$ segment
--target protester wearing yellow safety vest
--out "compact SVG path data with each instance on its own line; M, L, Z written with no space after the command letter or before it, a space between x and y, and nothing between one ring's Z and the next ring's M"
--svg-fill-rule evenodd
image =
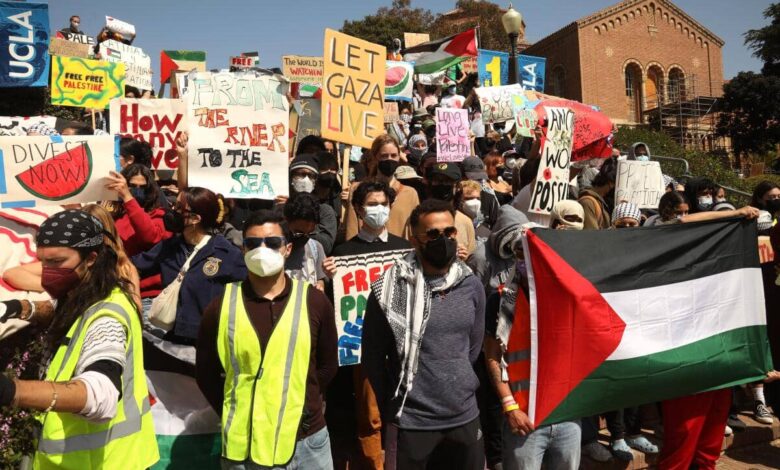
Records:
M133 301L130 280L122 277L117 267L117 254L103 239L108 234L96 217L77 210L67 210L51 216L40 227L37 237L37 255L42 264L42 286L58 303L54 313L27 311L21 317L39 326L49 326L47 341L53 356L43 381L13 381L0 374L0 406L11 405L41 411L42 431L34 461L35 469L144 469L153 465L159 458L152 420L143 364L140 317Z
M222 420L222 455L223 469L273 468L316 470L333 468L329 437L323 415L322 393L337 371L337 340L333 307L322 293L305 282L293 280L284 273L285 260L292 249L291 236L282 216L275 212L262 210L251 215L244 225L244 253L249 274L247 281L228 285L222 298L214 300L203 313L197 345L197 383Z

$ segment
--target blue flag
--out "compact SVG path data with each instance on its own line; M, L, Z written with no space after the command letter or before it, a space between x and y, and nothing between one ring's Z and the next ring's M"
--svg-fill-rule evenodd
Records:
M543 93L544 89L545 69L546 59L539 57L519 55L520 83L526 90L532 90Z
M48 4L0 1L0 87L41 87L46 86L48 81L50 60L48 52L49 38Z

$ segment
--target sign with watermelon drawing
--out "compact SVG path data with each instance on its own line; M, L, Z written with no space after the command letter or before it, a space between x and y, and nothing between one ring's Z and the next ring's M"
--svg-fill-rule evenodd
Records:
M156 169L174 169L178 167L178 156L175 143L177 139L186 128L186 107L183 101L179 99L133 99L122 98L112 100L110 104L110 112L111 134L123 137L129 137L149 143L152 147L152 166Z
M385 101L412 101L414 67L412 63L399 61L386 61L385 96Z
M189 126L189 141L188 180L190 185L204 187L230 198L255 198L271 200L279 195L288 196L289 104L285 94L287 82L283 78L251 72L190 72L190 83L184 96Z
M106 177L110 171L119 171L119 159L115 152L116 147L114 136L25 136L23 137L0 137L0 207L33 207L37 205L58 205L76 203L89 203L105 200L113 200L117 198L117 193L105 189Z
M60 56L52 56L51 95L51 103L54 105L102 109L108 107L110 100L116 98L124 96L125 76L125 64L112 62Z
M383 107L384 100L386 48L382 46L326 28L324 42L324 79L322 97L322 137L335 141L370 149L373 140L384 132Z
M152 77L151 58L141 48L130 46L114 40L107 40L100 44L99 49L102 60L115 63L121 63L125 64L125 80L127 85L143 90L153 90Z
M523 241L530 297L530 377L520 381L509 379L514 392L530 386L528 415L536 427L623 408L759 381L773 368L767 337L767 314L756 237L756 222L735 218L703 223L686 223L636 229L567 231L534 228L528 231Z
M14 1L0 1L0 87L46 87L49 73L50 57L48 53L49 37L48 5L43 3L30 3Z

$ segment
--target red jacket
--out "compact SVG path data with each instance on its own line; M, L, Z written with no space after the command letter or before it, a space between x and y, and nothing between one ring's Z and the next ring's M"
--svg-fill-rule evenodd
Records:
M119 219L115 220L116 229L123 243L125 251L129 257L147 251L161 241L170 238L173 234L165 229L163 219L165 212L161 207L147 213L134 198L124 203L125 212ZM162 289L162 282L159 274L142 279L140 283L141 296L145 298L157 296Z

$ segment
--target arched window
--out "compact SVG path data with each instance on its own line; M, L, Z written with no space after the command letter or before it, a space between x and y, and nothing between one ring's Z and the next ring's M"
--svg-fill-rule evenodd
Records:
M642 72L638 64L634 63L629 63L625 69L625 88L627 104L627 117L630 122L641 122L642 110L641 81L642 83Z
M683 100L685 99L686 92L685 87L685 76L683 71L678 67L674 67L669 70L668 79L668 99L673 102Z
M647 109L651 109L657 107L664 102L663 70L657 65L648 66L647 79L645 83L645 92Z
M560 97L564 97L565 81L565 71L562 65L558 65L552 70L551 91L552 95Z

